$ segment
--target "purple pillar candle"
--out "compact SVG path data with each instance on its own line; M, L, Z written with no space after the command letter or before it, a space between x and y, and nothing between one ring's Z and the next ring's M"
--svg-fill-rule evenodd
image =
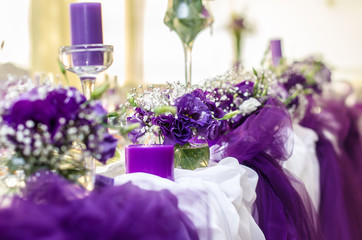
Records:
M272 63L275 67L276 66L279 64L280 60L282 57L281 40L277 39L278 40L271 40L270 45L271 52L272 58Z
M70 6L70 11L71 33L71 41L72 45L89 44L103 44L102 22L101 5L100 3L71 3Z
M174 145L154 145L127 145L125 148L125 155L126 173L130 173L141 172L153 174L167 179L174 180Z

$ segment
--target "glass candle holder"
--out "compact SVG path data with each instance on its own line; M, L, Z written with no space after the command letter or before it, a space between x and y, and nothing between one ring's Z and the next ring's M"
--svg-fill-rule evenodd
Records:
M76 74L80 79L82 87L83 93L87 99L90 99L91 94L94 90L95 82L98 74L104 71L110 67L113 62L113 46L109 45L97 44L83 44L81 45L64 46L60 48L59 55L61 63L64 65L65 69Z

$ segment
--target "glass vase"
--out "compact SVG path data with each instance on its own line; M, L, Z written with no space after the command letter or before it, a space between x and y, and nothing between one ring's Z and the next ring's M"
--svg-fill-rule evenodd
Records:
M203 167L207 167L208 165L210 155L210 151L208 143L206 141L203 141L199 142L193 142L186 144L182 146L175 147L174 156L174 164L175 168L188 169L193 170L197 168Z

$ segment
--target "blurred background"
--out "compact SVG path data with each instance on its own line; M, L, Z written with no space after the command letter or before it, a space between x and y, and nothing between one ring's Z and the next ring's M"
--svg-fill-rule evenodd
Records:
M210 6L214 19L213 27L200 33L195 42L193 50L193 66L192 73L193 83L224 73L232 67L234 54L233 41L230 29L232 14L237 14L243 16L246 29L243 33L242 50L242 62L246 68L258 67L270 40L278 38L282 39L283 55L289 60L299 59L311 55L320 55L333 70L334 81L345 80L350 81L358 92L362 87L362 0L210 0ZM180 39L164 25L163 20L167 5L167 0L97 0L102 3L104 44L114 45L114 63L105 73L113 80L116 76L119 86L132 87L144 82L149 83L165 83L184 79L184 55ZM86 1L56 0L1 0L0 17L0 41L4 44L0 52L1 76L7 72L23 70L32 73L43 73L55 77L60 74L57 60L59 47L70 43L69 17L69 3ZM80 87L79 81L73 75L71 84Z

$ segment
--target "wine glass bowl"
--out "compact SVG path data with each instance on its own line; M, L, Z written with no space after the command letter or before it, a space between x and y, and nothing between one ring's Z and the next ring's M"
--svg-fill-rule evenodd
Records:
M164 17L164 22L171 30L175 31L181 40L184 48L185 56L185 79L186 85L191 85L191 54L194 41L199 33L204 29L210 26L213 22L213 18L209 9L208 10L208 5L207 0L168 0L168 5L167 10Z

